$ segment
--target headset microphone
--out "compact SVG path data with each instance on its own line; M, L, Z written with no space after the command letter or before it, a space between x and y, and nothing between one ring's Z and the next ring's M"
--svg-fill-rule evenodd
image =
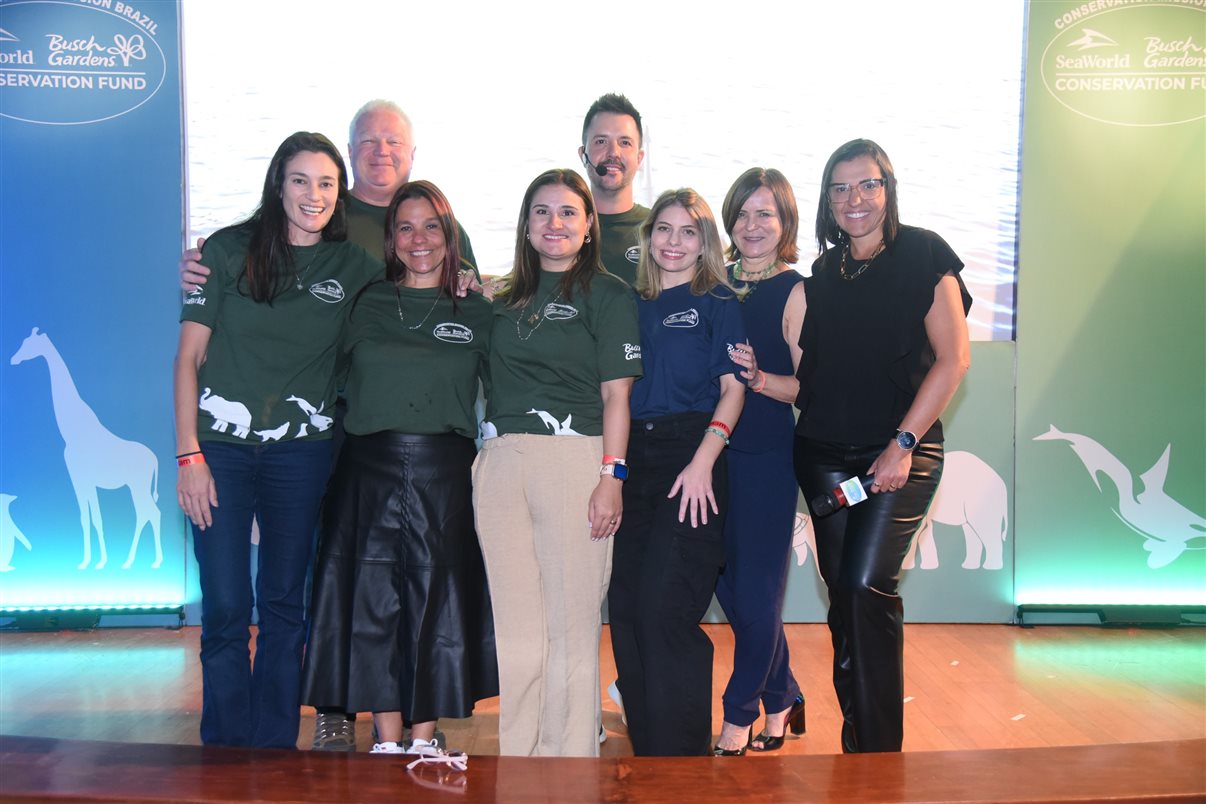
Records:
M593 170L601 177L606 176L608 172L607 168L601 165L592 164L584 151L582 155L582 160L585 166Z

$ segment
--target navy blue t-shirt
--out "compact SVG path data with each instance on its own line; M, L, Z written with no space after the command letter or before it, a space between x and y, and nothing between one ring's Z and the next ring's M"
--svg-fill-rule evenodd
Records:
M728 291L721 289L700 296L692 295L689 283L663 291L655 300L637 299L644 375L635 382L631 398L632 419L645 419L685 412L712 412L719 401L721 375L738 373L740 369L730 358L728 353L747 337L739 303Z

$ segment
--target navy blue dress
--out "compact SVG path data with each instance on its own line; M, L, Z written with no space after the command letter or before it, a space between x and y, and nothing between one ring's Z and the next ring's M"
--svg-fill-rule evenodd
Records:
M725 565L715 593L732 627L735 639L734 670L723 696L724 721L739 726L751 725L758 717L760 704L770 714L790 708L800 691L789 667L789 653L781 619L798 493L792 463L794 417L791 405L748 390L744 408L727 451L730 482L730 504L725 523ZM745 326L760 369L771 374L794 376L795 371L781 325L788 296L802 277L792 269L753 284L741 307ZM732 282L740 290L746 283Z

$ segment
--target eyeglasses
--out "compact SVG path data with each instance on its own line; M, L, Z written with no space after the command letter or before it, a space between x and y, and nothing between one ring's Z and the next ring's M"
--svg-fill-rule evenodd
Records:
M852 191L856 189L860 197L864 199L873 199L879 197L883 190L886 180L882 178L865 179L855 184L841 183L830 184L827 189L827 197L831 203L840 203L848 200Z

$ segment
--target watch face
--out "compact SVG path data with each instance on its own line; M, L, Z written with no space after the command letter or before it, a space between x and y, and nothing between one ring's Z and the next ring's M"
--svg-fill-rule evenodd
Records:
M613 467L614 477L619 480L626 481L629 475L629 470L627 466L622 464L614 464Z
M902 431L897 434L896 439L898 446L906 450L913 450L917 444L917 438L913 433L906 431Z

